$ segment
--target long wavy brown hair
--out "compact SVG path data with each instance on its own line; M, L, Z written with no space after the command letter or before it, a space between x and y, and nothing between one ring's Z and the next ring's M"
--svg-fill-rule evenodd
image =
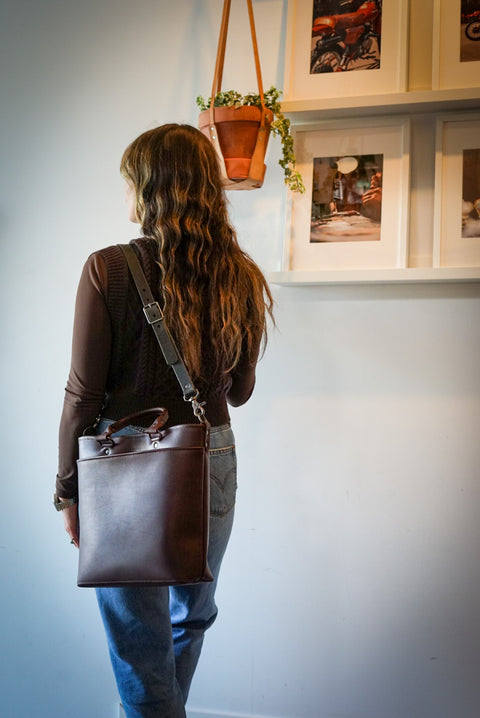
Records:
M195 378L207 380L236 366L242 353L246 352L249 361L255 362L260 342L267 339L266 314L272 318L272 297L263 274L255 263L239 246L235 232L229 221L219 165L213 145L200 131L188 125L167 124L144 133L131 143L122 157L121 174L134 189L136 198L136 215L145 237L154 238L158 244L158 262L161 270L165 320L181 349L185 363ZM205 336L213 348L213 367L211 352L206 366L204 346Z

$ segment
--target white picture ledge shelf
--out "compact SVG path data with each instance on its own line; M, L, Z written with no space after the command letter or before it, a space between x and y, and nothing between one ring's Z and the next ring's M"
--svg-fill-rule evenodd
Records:
M480 87L471 88L409 91L398 93L388 93L380 95L291 100L284 100L281 105L283 113L289 115L296 124L315 122L323 119L369 116L373 114L393 115L398 114L417 114L449 111L453 110L460 111L480 108Z
M279 271L269 273L269 281L273 284L288 286L372 284L392 284L458 282L480 282L480 267L454 268L408 268L352 270Z

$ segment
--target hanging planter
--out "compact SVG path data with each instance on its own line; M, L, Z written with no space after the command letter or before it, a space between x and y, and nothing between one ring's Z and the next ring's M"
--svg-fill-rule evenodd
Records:
M212 123L210 110L203 111L199 117L199 128L207 137L211 138L211 133L216 134L225 170L226 186L235 189L250 189L257 188L262 186L266 169L264 159L273 118L273 114L269 109L262 113L262 109L254 106L245 106L240 108L230 107L217 107L214 111L214 118Z
M285 117L281 111L280 99L281 91L272 86L264 94L264 103L267 110L273 114L274 120L270 122L270 134L280 137L282 148L282 156L279 160L280 166L284 169L285 183L291 191L303 193L305 189L301 175L295 168L296 163L294 151L294 144L290 129L290 120ZM261 108L261 99L259 94L251 93L244 96L234 90L218 92L215 98L215 109L216 117L220 118L222 111L228 109L236 112L249 108ZM211 98L205 99L199 95L196 99L197 104L202 111L200 115L200 126L208 137L206 121L208 121ZM234 118L240 116L233 114L228 115ZM221 148L224 155L225 155L225 148ZM228 171L231 177L235 176ZM220 124L217 122L217 130ZM226 158L224 163L228 164Z
M216 150L224 179L224 184L227 189L251 189L260 188L263 184L266 168L264 161L271 129L276 126L281 115L282 129L286 131L289 154L288 169L285 154L284 132L276 128L276 133L281 134L284 147L284 162L280 162L285 169L287 183L298 191L304 191L300 175L294 171L293 143L289 131L289 122L281 114L278 99L280 93L273 88L269 91L270 101L276 107L268 108L265 102L253 14L252 0L247 0L258 87L258 95L249 94L243 97L238 93L232 92L224 93L220 92L223 70L231 0L224 0L223 11L211 97L207 105L201 96L196 99L202 111L199 117L199 129L210 139ZM287 176L292 176L290 183ZM274 123L274 114L277 119Z

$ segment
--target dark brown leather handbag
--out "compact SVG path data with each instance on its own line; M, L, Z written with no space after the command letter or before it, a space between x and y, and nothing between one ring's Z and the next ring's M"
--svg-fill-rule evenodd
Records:
M198 423L164 428L169 413L163 408L153 408L124 418L110 425L104 433L94 436L80 436L78 468L80 537L77 585L82 587L180 585L214 580L207 562L209 515L209 433L210 427L194 386L164 322L160 306L155 302L134 250L128 245L119 245L125 254L141 297L147 319L154 329L166 360L172 367L182 387L185 400L190 401ZM150 413L154 419L153 423L140 434L115 436L125 426L132 425Z

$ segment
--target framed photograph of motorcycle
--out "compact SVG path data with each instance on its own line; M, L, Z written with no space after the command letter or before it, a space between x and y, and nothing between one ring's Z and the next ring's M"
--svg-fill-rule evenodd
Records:
M437 119L435 178L434 247L434 267L459 267L480 266L480 112L468 115L452 115Z
M297 166L302 175L306 189L304 194L290 192L283 270L337 270L405 268L407 264L408 197L409 193L409 119L395 117L369 120L326 121L313 125L301 125L294 128Z
M480 0L435 0L434 9L432 83L432 89L439 89L475 87L480 87Z
M404 91L406 87L408 0L304 0L289 0L287 25L284 100L315 99L383 94Z

